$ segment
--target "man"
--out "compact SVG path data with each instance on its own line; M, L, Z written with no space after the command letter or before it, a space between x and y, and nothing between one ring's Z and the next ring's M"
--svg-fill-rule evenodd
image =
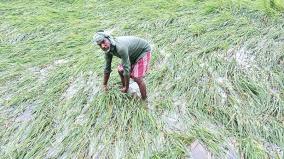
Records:
M102 29L94 35L94 41L104 52L105 59L106 65L105 63L104 74L103 87L106 91L108 89L107 85L108 81L111 71L111 64L113 56L121 58L121 63L118 67L118 72L120 76L122 85L121 92L127 93L129 88L129 79L131 78L138 84L140 91L142 100L146 100L147 97L145 81L144 83L143 78L144 77L149 68L150 61L151 55L151 48L147 41L138 37L130 36L121 36L115 38L106 33Z

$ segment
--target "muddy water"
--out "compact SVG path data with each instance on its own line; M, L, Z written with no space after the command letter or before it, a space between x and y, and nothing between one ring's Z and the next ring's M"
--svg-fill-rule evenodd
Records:
M33 111L28 109L28 110L25 111L15 119L15 122L27 122L33 119Z
M0 114L3 119L5 119L5 125L6 127L10 127L12 125L16 122L17 123L28 122L34 119L34 114L36 106L37 108L37 103L35 102L33 103L28 103L23 105L24 109L25 110L21 111L17 108L20 106L12 106L8 107L0 105Z
M238 159L242 156L240 155L239 154L239 153L237 145L237 141L233 138L228 138L230 139L226 142L227 144L227 146L224 146L225 150L227 150L226 153L227 158L230 159Z
M187 113L187 109L186 102L187 104L185 97L181 96L177 96L173 98L173 109L171 110L164 111L164 112L161 117L161 118L164 123L164 130L170 132L184 132L189 129L190 123L186 122L185 118L186 119L188 115Z
M284 156L284 149L282 148L281 148L275 144L268 142L266 142L263 144L270 157L270 158L275 159L280 158L282 159Z
M88 78L86 82L85 90L88 91L88 102L91 103L94 99L95 95L100 91L100 84L98 75L93 72L89 72L88 74Z
M250 55L251 53L247 50L245 49L247 48L242 48L236 52L235 57L236 62L242 67L244 68L248 68L252 66L252 64L254 61L254 56Z
M70 130L67 124L64 124L63 127L60 132L58 132L55 136L55 141L53 142L52 143L50 147L48 148L47 153L45 158L47 159L48 158L53 158L57 156L64 148L62 143L65 138L67 137L70 132Z
M33 75L34 73L34 76L38 77L39 80L38 81L42 83L46 82L48 77L49 72L53 70L57 67L61 67L60 66L65 64L69 62L68 60L64 59L59 59L61 60L56 60L52 63L42 68L36 66L34 67L28 68L28 71L32 73Z
M103 150L107 147L103 142L102 139L106 137L105 136L104 131L100 131L94 136L90 137L90 143L88 149L88 157L91 158L96 159L103 158L101 157L105 154L103 154Z
M227 51L227 56L223 58L225 58L225 60L230 61L235 60L238 65L242 69L246 69L246 70L252 67L253 66L255 66L255 57L256 56L252 55L252 51L247 49L246 46L244 46L240 48L232 48Z
M81 125L81 126L87 123L88 122L88 118L85 116L87 115L81 114L77 117L76 116L75 123L76 124Z
M62 96L61 99L68 100L75 96L80 90L86 91L88 95L87 100L88 104L91 103L96 95L100 90L100 84L98 80L99 79L97 75L93 72L88 72L87 77L88 78L84 77L83 73L80 74L76 77L73 80L69 85L69 86Z
M187 147L186 159L214 159L221 158L216 156L215 156L209 151L207 147L203 142L199 140L196 140L189 145ZM224 154L220 157L226 159L238 159L242 156L240 154L239 156L238 150L236 144L236 140L232 139L228 139L230 140L225 141L223 146L222 147Z
M62 96L61 99L65 99L68 100L72 98L85 84L85 80L84 79L83 74L81 74L73 80L70 84L68 88Z
M114 158L124 158L126 153L126 148L125 141L121 140L117 141L116 142L114 145Z
M186 129L186 124L184 120L182 119L180 114L176 112L165 112L162 116L162 118L161 118L164 123L164 130L168 132L181 132L179 131L183 132L186 131L187 127Z
M197 140L195 140L192 144L188 146L188 151L186 157L186 159L212 159L212 153L208 151L206 146L204 146L204 145L201 141Z
M56 145L56 146L48 148L48 149L45 159L53 158L57 156L59 153L61 148L59 148L59 145Z

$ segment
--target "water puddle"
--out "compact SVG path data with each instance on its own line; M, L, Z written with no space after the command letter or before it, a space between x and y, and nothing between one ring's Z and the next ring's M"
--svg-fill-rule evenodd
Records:
M60 152L62 148L61 149L59 145L56 145L56 146L48 148L48 149L45 159L55 158Z
M84 79L82 74L80 74L77 78L72 81L67 89L62 96L61 99L65 99L67 100L72 98L80 89L84 87L85 83Z
M63 94L61 98L63 100L68 100L74 97L76 93L81 90L85 91L88 94L87 99L87 104L91 103L96 95L100 90L100 88L98 80L98 76L93 72L88 72L86 79L83 74L84 73L81 73L70 83L68 88L67 89Z
M151 136L150 134L145 134L145 138L150 139L150 142L148 139L149 144L137 154L137 158L139 159L150 158L156 153L161 152L166 149L166 140L164 135L165 134L161 132L155 136Z
M55 141L50 144L52 145L48 148L47 153L45 157L46 159L49 158L53 158L57 157L57 155L64 149L63 147L63 143L62 145L63 140L67 137L70 132L69 128L67 124L68 123L64 123L64 124L61 130L56 134L54 138L55 138Z
M26 33L24 33L20 32L17 28L12 25L11 25L4 23L2 23L0 29L1 27L0 32L2 32L5 36L2 37L4 38L0 40L3 42L9 44L16 44L21 41L32 37L31 33L30 34ZM29 37L30 35L31 37Z
M284 157L284 152L283 148L281 148L275 144L267 142L266 142L263 144L271 159L275 159L282 158Z
M238 151L237 145L237 141L235 139L231 138L225 143L227 144L223 146L225 151L226 151L226 158L229 159L238 159L240 158L238 154L239 154Z
M239 48L232 48L227 51L227 57L224 58L229 61L235 60L238 65L243 69L248 69L254 66L255 58L252 54L253 53L249 50L244 46L245 47Z
M177 96L173 98L173 110L166 111L162 114L161 118L164 123L164 129L165 131L174 132L184 132L189 128L190 124L184 120L188 117L188 116L186 104L186 98L182 96Z
M161 118L164 123L164 130L168 132L185 132L187 129L187 125L185 121L183 119L180 113L176 112L172 112L174 111L170 112L165 112L162 116Z
M159 133L154 139L153 142L152 147L153 145L152 150L158 151L160 151L164 148L165 142L166 142L165 137L163 133Z
M6 92L1 96L0 100L0 104L3 105L4 105L5 102L11 100L12 99L14 95L11 93Z
M46 66L42 68L36 66L34 67L28 68L28 71L32 73L37 77L38 77L40 82L45 82L47 79L49 72L55 69L55 68L60 66L69 62L70 61L63 59L59 59L61 60L55 60L53 63Z
M126 150L125 145L126 147L125 142L126 141L120 140L118 141L114 144L114 158L125 158Z
M15 122L26 122L30 121L34 119L33 114L38 104L35 102L31 103L28 103L25 107L25 108L24 112L20 114L16 117Z
M225 105L227 102L228 95L227 94L223 88L219 87L218 87L216 91L217 91L217 93L221 98L220 99L220 103L223 105Z
M99 144L96 148L95 152L96 151L95 155L94 153L91 158L98 159L100 159L102 155L102 151L105 149L105 145L101 144Z
M31 110L27 110L24 112L15 119L15 122L27 122L33 119L33 115L32 117L33 114Z
M190 145L189 145L187 150L188 150L186 157L186 159L212 159L212 153L208 151L206 146L204 146L204 145L201 141L197 140L196 140Z
M161 57L158 59L156 63L154 68L157 68L155 69L160 70L164 67L170 63L168 63L169 59L170 55L171 57L171 53L167 52L166 51L165 49L161 49L160 51L159 49L160 55Z
M14 122L14 117L16 113L16 108L11 106L10 107L6 107L6 106L0 104L0 114L1 120L5 121L3 123L5 128L7 128L11 126Z
M77 118L76 116L75 123L76 124L81 125L81 126L87 123L88 121L88 119L84 116L86 115L83 114L79 115Z
M236 62L242 67L244 68L248 68L252 66L251 65L254 61L254 57L247 52L249 51L244 48L242 48L236 52L235 57Z
M104 131L99 131L96 136L92 136L90 139L90 143L88 149L88 158L97 159L103 158L104 154L103 150L106 148L106 145L102 143L102 139L106 137L105 136Z
M65 59L58 59L60 60L55 60L54 63L55 66L58 66L68 63L69 61Z
M95 95L100 91L100 84L98 80L99 79L97 75L93 72L89 72L88 74L88 78L86 83L86 87L85 89L88 93L88 102L91 103L94 99Z

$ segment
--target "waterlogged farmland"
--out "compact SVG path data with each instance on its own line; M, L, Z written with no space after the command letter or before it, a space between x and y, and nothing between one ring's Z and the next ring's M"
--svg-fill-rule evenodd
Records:
M282 0L225 0L215 1L203 0L153 1L117 1L82 0L42 1L10 1L2 0L0 4L0 152L0 158L158 158L256 158L283 158L284 151L284 5ZM102 91L104 57L99 47L92 43L93 34L102 28L114 36L133 35L147 39L153 49L150 73L145 77L148 93L148 104L144 103L128 94L122 94L119 90L119 78L116 67L120 60L115 57L112 66L113 71L109 83L111 89L107 92ZM136 83L131 83L131 92L137 91Z

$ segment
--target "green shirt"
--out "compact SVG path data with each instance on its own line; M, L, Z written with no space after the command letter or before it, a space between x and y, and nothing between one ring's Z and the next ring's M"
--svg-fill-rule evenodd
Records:
M130 73L130 69L131 65L135 63L141 58L148 52L151 51L151 48L147 41L138 37L130 36L119 36L121 37L117 37L113 40L115 41L115 46L112 46L109 52L105 54L105 60L106 62L104 72L106 73L110 73L111 71L111 64L113 55L117 57L121 58L122 62L121 62L124 69L124 71L123 75L128 77Z

